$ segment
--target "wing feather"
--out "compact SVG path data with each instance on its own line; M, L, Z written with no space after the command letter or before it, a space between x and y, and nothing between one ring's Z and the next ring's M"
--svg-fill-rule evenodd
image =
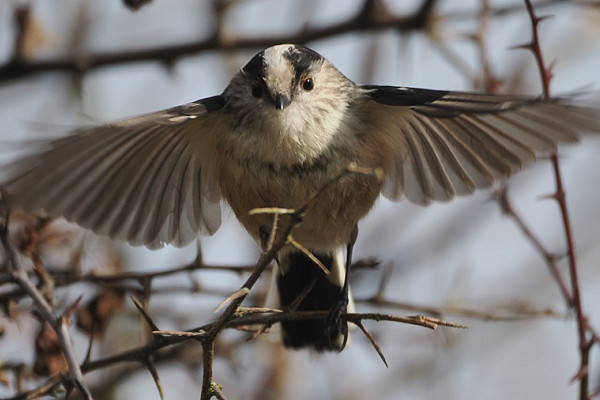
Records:
M33 211L41 210L52 216L62 216L96 232L127 241L133 244L156 248L166 244L185 245L194 239L199 232L213 233L220 224L219 188L215 184L215 136L225 127L222 109L226 102L217 96L155 113L135 117L104 126L80 130L70 136L45 143L43 148L11 165L11 178L1 186L6 189L11 206Z
M428 198L439 198L440 200L449 199L454 193L448 193L447 188L452 188L449 178L445 169L442 164L441 155L443 154L435 145L433 141L421 119L415 119L411 125L411 129L407 129L406 134L411 144L409 154L419 155L414 160L414 167L415 171L422 179L418 181L419 185L423 190L418 191L419 197L413 197L413 190L406 190L406 196L415 202L420 203L426 202ZM405 175L405 181L410 181L410 177Z
M403 195L413 202L419 204L426 204L430 201L448 201L456 195L468 194L479 188L489 187L493 182L508 177L536 159L536 154L554 152L560 143L577 142L582 133L600 133L600 109L575 105L568 99L548 99L428 90L402 87L378 86L362 86L366 99L362 112L366 115L367 133L373 141L379 141L384 152L383 160L394 160L387 164L383 195L397 200Z
M448 177L453 189L452 191L458 195L462 195L470 193L474 190L475 184L470 174L466 171L464 159L464 147L458 143L453 143L452 139L443 125L422 116L417 116L421 121L427 132L438 132L438 135L428 135L430 141L436 142L436 152L440 155L438 163L440 168L444 169Z

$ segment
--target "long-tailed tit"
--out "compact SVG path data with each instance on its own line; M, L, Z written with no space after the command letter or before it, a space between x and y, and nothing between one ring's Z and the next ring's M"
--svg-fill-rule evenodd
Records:
M558 143L577 141L582 132L600 133L600 110L570 104L568 99L549 99L479 94L387 86L356 85L319 54L301 45L276 45L257 54L233 79L222 94L180 106L80 131L71 136L48 142L43 150L16 163L12 177L4 183L10 206L64 217L92 231L134 244L155 248L168 244L182 246L195 239L199 232L212 234L220 225L220 199L225 199L249 234L260 240L261 227L272 225L272 215L249 215L251 209L266 207L297 208L351 163L383 171L384 179L364 174L347 174L328 186L305 214L302 222L292 233L295 240L312 252L331 272L327 275L303 253L289 246L280 251L273 289L282 309L294 306L296 310L331 310L332 316L344 310L347 299L347 271L350 259L344 260L344 248L350 253L358 222L371 208L380 194L397 201L405 196L411 202L424 205L432 201L447 201L504 179L534 160L538 153L555 151ZM284 343L291 347L311 346L320 350L342 350L348 329L338 317L325 324L321 321L291 321L282 325Z

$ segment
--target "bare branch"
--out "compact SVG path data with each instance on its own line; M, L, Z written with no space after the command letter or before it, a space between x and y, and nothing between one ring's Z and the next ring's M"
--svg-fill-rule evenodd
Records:
M359 31L379 31L389 29L395 29L401 32L405 32L423 30L429 23L436 0L423 0L422 6L412 15L406 16L396 16L382 10L373 13L371 8L364 8L356 15L348 20L325 27L310 29L288 35L281 35L269 37L247 38L224 38L216 32L207 39L189 43L164 46L143 50L97 54L89 54L81 57L38 61L28 61L18 58L14 58L6 64L0 68L0 83L13 79L17 79L44 72L59 71L81 74L103 67L138 62L158 61L170 66L175 61L185 56L216 49L229 51L247 49L265 48L280 43L294 43L301 44L327 38Z
M569 257L569 268L571 279L571 288L570 305L574 307L577 315L577 321L579 341L580 363L579 371L576 375L580 383L580 400L587 400L589 391L589 356L594 340L588 337L588 323L584 313L580 292L577 261L570 217L566 201L566 197L557 154L553 153L551 157L555 176L556 190L552 197L558 202L561 213ZM532 51L538 66L543 89L544 97L550 97L550 81L552 77L551 67L546 66L542 53L538 31L539 22L549 17L538 17L530 0L525 0L526 7L531 21L532 31L532 39L530 44L522 46Z
M497 198L501 206L503 213L511 217L526 237L536 249L540 255L544 258L552 276L559 287L560 291L569 307L573 307L573 300L568 288L560 273L557 263L559 257L547 250L531 229L525 222L521 216L517 213L509 199L506 186L502 186L500 189L494 192L495 197Z
M25 269L14 250L8 238L8 225L9 211L5 201L6 197L3 191L0 195L0 240L7 256L9 268L15 281L30 297L38 308L44 320L48 322L56 332L58 334L63 352L69 366L69 372L68 376L69 382L75 386L84 399L91 399L92 397L84 381L83 375L69 335L67 318L63 316L55 316L53 309L36 287L30 279Z

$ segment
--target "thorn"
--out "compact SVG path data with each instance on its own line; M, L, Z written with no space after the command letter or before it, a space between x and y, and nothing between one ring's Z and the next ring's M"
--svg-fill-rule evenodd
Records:
M534 23L536 25L537 25L541 22L546 20L554 18L554 15L550 14L546 15L540 16L535 16Z
M386 367L386 368L390 368L383 353L380 347L374 338L364 325L363 325L361 321L354 323L360 328L363 333L368 339L371 344L378 354L380 358Z
M247 295L250 293L250 289L245 287L242 288L233 293L224 300L215 308L213 312L216 313L218 312L224 307L231 302Z
M586 376L587 376L589 371L589 367L587 366L585 366L577 371L577 372L569 381L570 385L571 384L582 379Z
M475 33L467 33L463 36L468 40L477 43L479 39L479 34Z
M469 326L467 325L462 324L454 323L437 318L431 317L418 316L419 319L423 322L427 322L433 324L437 326L443 326L462 329L469 329Z
M546 69L545 67L545 72L546 78L549 82L554 76L554 75L553 71L556 63L556 59L554 59Z
M509 50L520 50L518 49L524 50L522 49L532 51L534 47L534 44L531 42L528 43L526 43L519 45L517 45L509 47Z
M300 251L312 261L324 272L326 276L330 276L330 271L323 264L313 253L298 242L295 241L291 235L289 235L288 238L287 242Z
M158 372L153 362L152 361L152 356L148 356L145 361L146 366L148 369L155 383L157 389L159 393L161 400L165 399L163 390L161 382L159 377Z
M91 361L91 356L96 328L97 323L95 319L94 319L92 323L92 327L90 331L88 345L86 353L84 360L82 364L86 364Z
M144 308L141 302L134 296L130 296L131 299L138 310L142 315L152 331L158 331L159 329L152 319L148 314Z
M305 289L291 302L287 308L290 311L297 311L298 308L302 302L306 297L313 289L317 281L317 278L316 278L312 280L312 282L308 285L307 285Z
M70 320L72 315L76 310L83 296L84 295L80 295L70 307L64 312L62 317L65 318L68 322L70 325Z
M554 193L547 194L543 195L537 197L538 201L547 200L557 200L557 196L556 192Z

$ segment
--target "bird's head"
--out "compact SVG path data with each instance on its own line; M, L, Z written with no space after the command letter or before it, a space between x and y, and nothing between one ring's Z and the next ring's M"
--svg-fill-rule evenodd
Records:
M235 117L237 129L251 135L259 135L280 147L279 151L287 151L307 159L319 156L325 148L332 143L346 117L346 111L352 99L355 87L354 83L348 79L327 60L316 52L304 46L286 44L270 47L254 56L234 78L224 93L229 102L229 109Z

